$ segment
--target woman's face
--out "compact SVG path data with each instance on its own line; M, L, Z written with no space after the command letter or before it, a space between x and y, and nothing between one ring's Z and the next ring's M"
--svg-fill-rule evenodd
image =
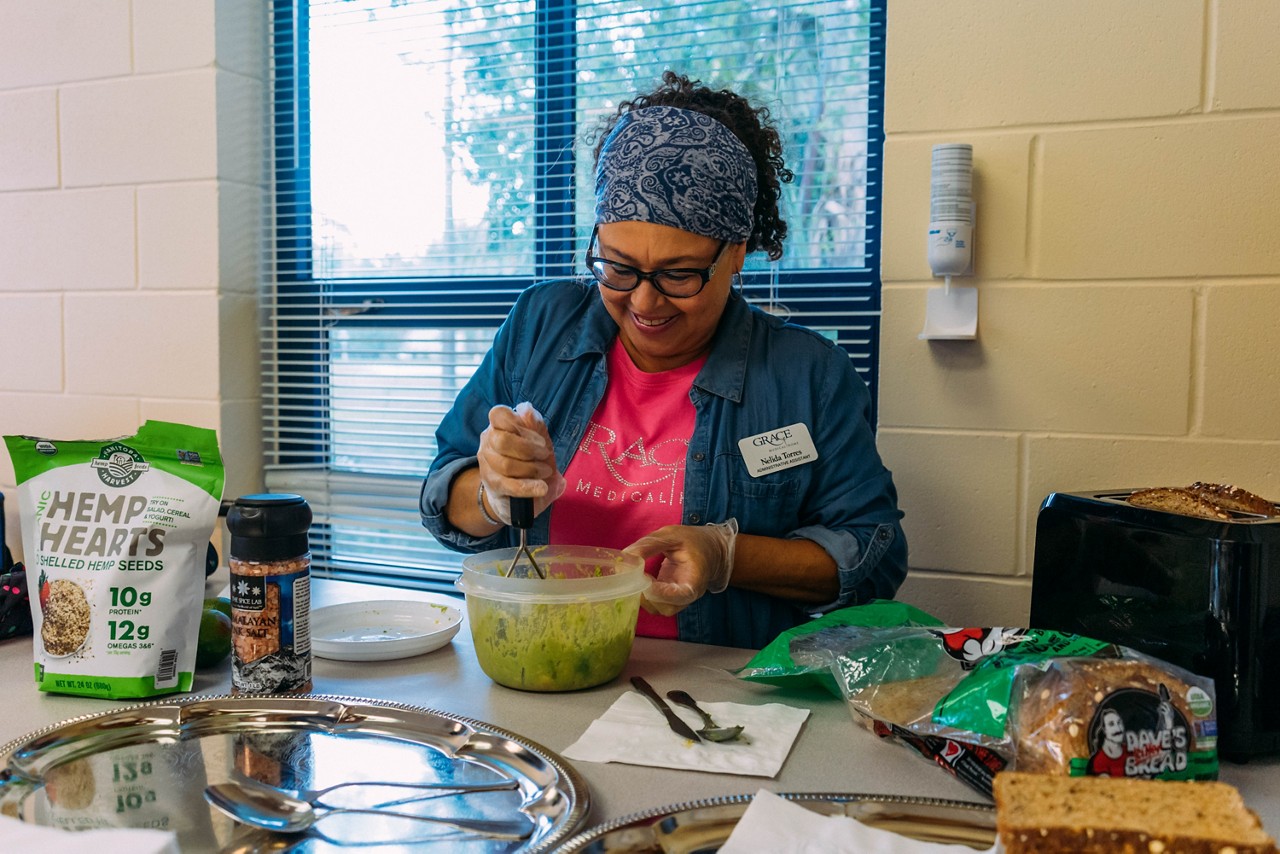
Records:
M660 372L688 364L706 353L728 300L733 275L741 270L745 254L745 244L727 244L713 274L703 289L693 297L672 298L660 293L649 279L642 280L634 290L622 292L599 285L604 305L619 327L620 339L635 365L645 372ZM640 222L619 222L599 225L594 255L647 271L680 268L708 268L715 260L720 241L667 226Z

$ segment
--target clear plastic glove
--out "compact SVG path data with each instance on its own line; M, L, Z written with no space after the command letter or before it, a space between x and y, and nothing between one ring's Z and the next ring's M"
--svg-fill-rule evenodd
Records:
M540 514L565 491L566 482L558 470L551 438L543 416L529 402L521 402L515 408L496 406L489 411L489 427L482 431L477 455L485 499L494 516L505 524L511 525L510 496L534 498L535 516Z
M657 575L641 602L648 611L668 616L678 612L708 592L719 593L727 588L732 572L738 523L732 518L725 522L698 526L666 526L628 546L624 551L646 559L658 554L664 555Z

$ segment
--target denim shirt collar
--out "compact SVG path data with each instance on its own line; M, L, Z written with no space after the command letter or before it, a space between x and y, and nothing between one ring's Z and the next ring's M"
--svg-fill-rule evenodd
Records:
M737 403L742 400L747 368L747 356L755 317L751 308L736 290L732 290L712 341L711 351L706 363L694 381L694 385L705 391ZM563 361L570 361L589 354L604 355L617 336L617 326L604 306L602 299L597 299L591 306L577 332L567 338L557 357Z

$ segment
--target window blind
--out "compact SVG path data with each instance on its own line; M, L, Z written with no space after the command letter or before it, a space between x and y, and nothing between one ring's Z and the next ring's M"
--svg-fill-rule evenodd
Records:
M435 543L420 525L416 497L435 449L434 428L478 364L518 293L538 280L583 274L582 258L593 223L593 148L601 120L620 100L654 88L668 67L715 88L729 87L768 107L783 132L786 160L796 179L784 188L783 213L789 225L785 256L772 264L760 252L748 257L743 293L754 302L822 332L844 347L874 394L880 306L878 269L884 38L884 0L702 0L657 7L645 0L272 0L272 231L264 285L263 347L267 489L302 493L314 509L313 558L317 574L410 586L447 586L457 574L460 557Z

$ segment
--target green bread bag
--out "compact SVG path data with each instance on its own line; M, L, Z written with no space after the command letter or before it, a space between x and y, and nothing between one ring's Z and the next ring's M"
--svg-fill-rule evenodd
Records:
M207 544L218 517L225 473L214 430L149 420L135 434L114 439L65 441L26 436L4 436L16 475L23 547L31 591L35 680L40 691L108 698L139 698L191 690L203 597Z
M734 673L742 679L791 688L823 687L841 699L845 696L826 660L806 654L814 642L824 646L847 631L868 627L918 627L943 625L942 621L923 611L904 602L889 600L873 600L866 604L839 609L783 632L755 655L744 667Z

